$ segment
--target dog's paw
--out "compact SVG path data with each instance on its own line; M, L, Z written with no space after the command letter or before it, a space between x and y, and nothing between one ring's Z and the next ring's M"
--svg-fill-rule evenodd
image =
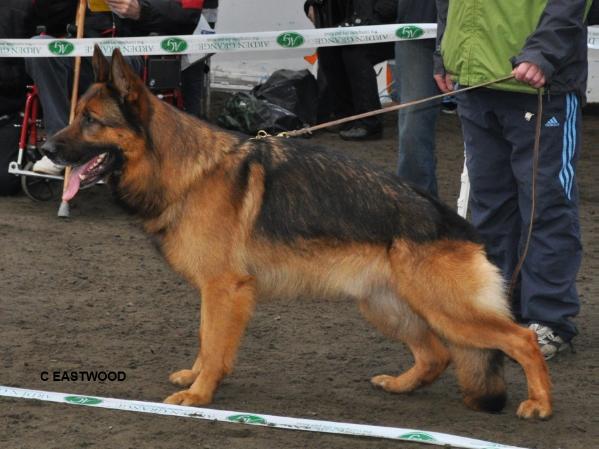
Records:
M410 384L406 384L402 376L396 377L388 375L378 375L371 378L371 384L386 391L393 393L405 393L413 390L415 388Z
M378 375L371 378L371 384L386 391L393 393L401 393L409 391L401 381L398 377L387 375Z
M537 417L541 419L547 419L551 417L552 413L552 409L551 405L546 401L542 401L533 399L529 399L522 402L519 407L517 411L517 416L525 419L529 419Z
M169 377L169 381L174 384L185 387L189 387L195 380L198 374L193 372L193 371L188 369L184 369L171 373Z
M375 386L376 387L381 388L387 390L392 382L394 378L392 376L386 375L378 375L371 378L371 384Z
M206 405L212 402L212 397L208 397L190 392L190 390L184 390L173 394L167 397L163 402L169 404L190 406L195 405Z

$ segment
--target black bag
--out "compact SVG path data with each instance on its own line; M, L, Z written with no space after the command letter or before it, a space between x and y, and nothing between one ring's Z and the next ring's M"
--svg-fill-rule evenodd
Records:
M8 173L8 166L10 161L16 161L18 152L19 128L15 127L18 122L18 114L0 116L0 195L12 195L17 194L20 190L20 178L12 174Z
M258 98L249 93L243 92L238 92L230 97L225 103L223 111L217 118L217 123L221 126L228 129L240 131L254 136L258 131L263 130L270 134L274 134L285 131L302 128L303 124L297 115L280 106Z
M268 78L266 82L255 87L252 92L256 98L266 100L277 105L282 107L298 116L300 120L307 124L315 124L317 119L318 87L315 77L307 70L294 71L292 70L282 69L276 71Z

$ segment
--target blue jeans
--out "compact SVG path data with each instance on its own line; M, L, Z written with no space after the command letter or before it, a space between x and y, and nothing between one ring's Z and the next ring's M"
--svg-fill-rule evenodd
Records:
M400 110L398 116L399 141L398 162L398 175L403 179L437 196L435 141L435 128L440 109L440 101L434 101ZM428 42L422 40L397 42L395 47L399 101L403 103L439 94L439 91L433 78L433 46Z

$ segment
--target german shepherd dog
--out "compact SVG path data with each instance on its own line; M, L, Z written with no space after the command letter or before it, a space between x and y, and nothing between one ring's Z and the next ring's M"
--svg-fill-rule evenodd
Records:
M43 149L53 160L74 165L64 199L70 199L80 187L116 171L121 175L111 177L119 196L143 217L145 230L159 240L162 253L174 270L183 275L201 293L200 348L192 367L171 373L170 382L186 388L167 397L165 403L192 405L210 404L220 380L233 370L236 353L257 299L291 297L302 295L355 297L365 318L387 336L404 342L412 352L416 363L400 376L378 375L370 380L376 386L393 393L409 392L432 383L453 362L466 406L478 410L500 412L506 402L502 352L521 364L528 382L528 398L521 403L516 413L522 418L547 418L552 414L551 389L548 371L533 332L519 326L512 320L500 272L487 258L483 244L471 225L443 204L389 174L339 155L332 155L295 140L272 137L249 140L196 119L153 96L116 49L109 63L96 47L93 59L96 81L79 101L74 122L47 141Z

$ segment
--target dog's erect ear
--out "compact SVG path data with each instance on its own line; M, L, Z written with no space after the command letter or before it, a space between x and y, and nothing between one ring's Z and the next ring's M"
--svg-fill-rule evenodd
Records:
M113 51L110 72L110 82L120 94L121 98L129 102L134 102L139 98L142 82L125 59L118 48Z
M95 78L95 82L102 83L108 81L109 75L109 62L103 54L99 46L95 43L94 48L92 60L92 65Z

